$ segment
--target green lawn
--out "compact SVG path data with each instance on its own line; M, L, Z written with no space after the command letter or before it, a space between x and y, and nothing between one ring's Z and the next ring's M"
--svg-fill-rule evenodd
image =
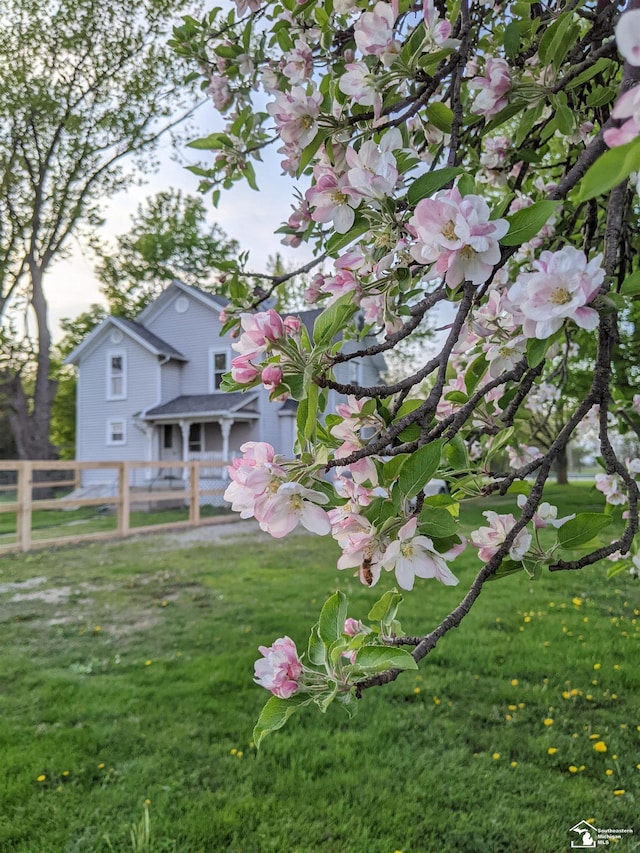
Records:
M404 673L395 684L366 692L354 721L332 706L325 717L308 709L266 740L258 755L251 742L251 729L268 694L250 680L258 646L286 633L303 649L322 602L338 585L353 596L350 615L361 618L392 579L386 573L376 590L363 589L348 573L335 572L336 546L332 541L300 535L281 541L245 536L239 544L186 544L184 533L6 557L0 562L0 758L0 850L45 853L143 850L188 853L459 853L553 853L570 849L570 827L584 818L602 828L633 828L636 833L615 847L624 852L640 849L640 672L638 666L640 586L625 574L607 582L604 567L544 577L535 584L519 574L489 585L461 628L448 635L415 673ZM460 590L420 581L401 607L400 619L409 632L427 631L460 599ZM564 511L600 506L600 495L584 484L551 491L551 497L563 496ZM455 564L462 586L467 586L480 562L470 553ZM492 507L507 508L506 500L475 502L474 515ZM152 840L146 848L140 839L146 810Z

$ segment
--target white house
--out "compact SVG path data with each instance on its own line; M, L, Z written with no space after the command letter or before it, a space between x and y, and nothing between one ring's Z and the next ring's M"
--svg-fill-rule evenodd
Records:
M250 440L270 442L279 453L292 454L297 403L269 402L268 393L262 386L245 392L224 393L220 389L222 375L229 370L233 354L229 337L220 337L221 325L219 315L225 300L176 280L133 321L108 316L68 357L66 361L78 367L76 458L80 461L186 461L195 459L228 461L238 454L241 444ZM382 356L341 364L335 369L338 382L355 381L363 385L377 384L386 365ZM113 472L96 469L84 472L83 487L113 481ZM132 485L143 485L153 473L133 469ZM297 312L305 324L312 324L319 311ZM335 406L336 395L331 391L329 411ZM183 468L175 468L175 477L183 477Z

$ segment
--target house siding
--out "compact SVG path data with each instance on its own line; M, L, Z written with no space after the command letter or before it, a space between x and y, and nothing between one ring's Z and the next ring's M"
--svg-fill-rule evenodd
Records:
M107 359L114 346L107 337L93 348L84 358L82 364L81 379L78 384L78 434L76 456L78 460L100 460L104 461L143 460L147 458L147 447L145 435L134 423L133 414L155 403L157 394L157 358L126 336L116 348L126 354L126 377L127 395L125 399L107 400ZM109 444L107 440L108 422L121 420L125 423L126 439L125 444ZM97 470L84 472L83 485L89 485L96 482L113 481L115 473L111 470L103 471Z
M205 305L192 296L179 292L173 299L167 299L162 310L154 313L145 325L149 330L170 343L189 360L182 368L180 394L186 395L210 393L210 364L209 353L210 349L227 349L231 355L230 341L220 337L221 326L217 311ZM177 300L188 300L188 309L180 313L176 311Z

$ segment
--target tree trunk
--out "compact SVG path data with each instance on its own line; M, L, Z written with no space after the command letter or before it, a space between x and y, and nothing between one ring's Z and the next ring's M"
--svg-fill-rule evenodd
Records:
M47 307L42 284L43 270L34 262L30 260L29 267L31 282L31 303L35 314L37 329L37 357L32 399L30 400L22 377L18 374L5 373L3 390L7 399L9 421L16 445L19 459L48 460L55 458L55 450L50 442L51 411L57 383L50 378L51 360L51 336L48 328Z
M568 477L568 456L567 449L565 446L558 454L555 461L556 481L558 485L568 485L569 482Z

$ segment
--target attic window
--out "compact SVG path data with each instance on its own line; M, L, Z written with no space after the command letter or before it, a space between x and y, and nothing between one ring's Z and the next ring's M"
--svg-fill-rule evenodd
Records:
M186 297L182 296L175 300L174 306L177 313L184 313L188 310L189 306L189 301Z

